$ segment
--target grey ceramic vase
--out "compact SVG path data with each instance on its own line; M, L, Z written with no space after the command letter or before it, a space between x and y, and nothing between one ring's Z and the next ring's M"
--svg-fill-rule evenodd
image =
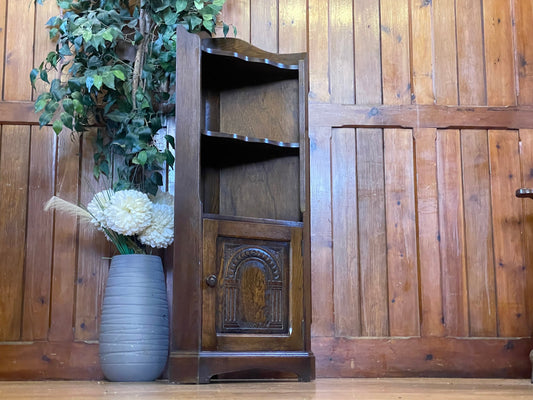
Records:
M151 381L157 379L162 373L168 359L169 330L168 305L164 274L160 256L133 254L113 256L104 294L99 339L100 364L105 377L111 381Z

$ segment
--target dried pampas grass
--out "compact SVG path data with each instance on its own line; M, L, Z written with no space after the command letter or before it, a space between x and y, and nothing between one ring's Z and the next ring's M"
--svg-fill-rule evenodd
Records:
M75 204L68 201L62 199L56 196L54 196L49 199L45 205L44 209L45 211L54 210L58 211L67 215L80 218L80 222L86 223L90 223L92 219L91 215L88 211L81 207Z

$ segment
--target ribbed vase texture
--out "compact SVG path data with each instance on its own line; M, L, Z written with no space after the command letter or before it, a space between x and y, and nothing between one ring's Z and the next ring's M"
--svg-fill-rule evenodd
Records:
M101 319L99 345L100 364L105 377L112 381L152 381L160 376L166 364L168 355L169 335L168 305L165 282L161 259L157 256L133 254L135 255L121 255L113 257L105 289Z

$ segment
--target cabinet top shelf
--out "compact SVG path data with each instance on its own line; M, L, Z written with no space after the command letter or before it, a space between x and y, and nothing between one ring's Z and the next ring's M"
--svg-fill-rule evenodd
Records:
M299 69L299 61L305 59L305 53L278 54L265 51L242 40L234 38L208 38L202 40L202 51L210 54L231 57L251 62L261 63L284 69L295 70Z
M241 142L245 142L252 143L268 145L287 148L299 148L300 144L297 142L287 142L277 141L267 138L257 138L231 133L220 132L216 131L207 130L202 132L203 135L210 137L214 137L224 139L230 139L237 140Z

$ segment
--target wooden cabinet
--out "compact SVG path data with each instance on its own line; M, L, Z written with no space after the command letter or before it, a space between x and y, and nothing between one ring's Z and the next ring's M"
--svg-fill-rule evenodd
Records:
M306 55L302 54L281 55L264 52L238 39L202 39L179 28L177 38L176 123L176 235L172 281L172 338L168 377L175 382L208 382L213 378L248 371L248 377L273 373L291 373L306 381L314 378L314 358L310 350L310 302L307 139L306 130Z

